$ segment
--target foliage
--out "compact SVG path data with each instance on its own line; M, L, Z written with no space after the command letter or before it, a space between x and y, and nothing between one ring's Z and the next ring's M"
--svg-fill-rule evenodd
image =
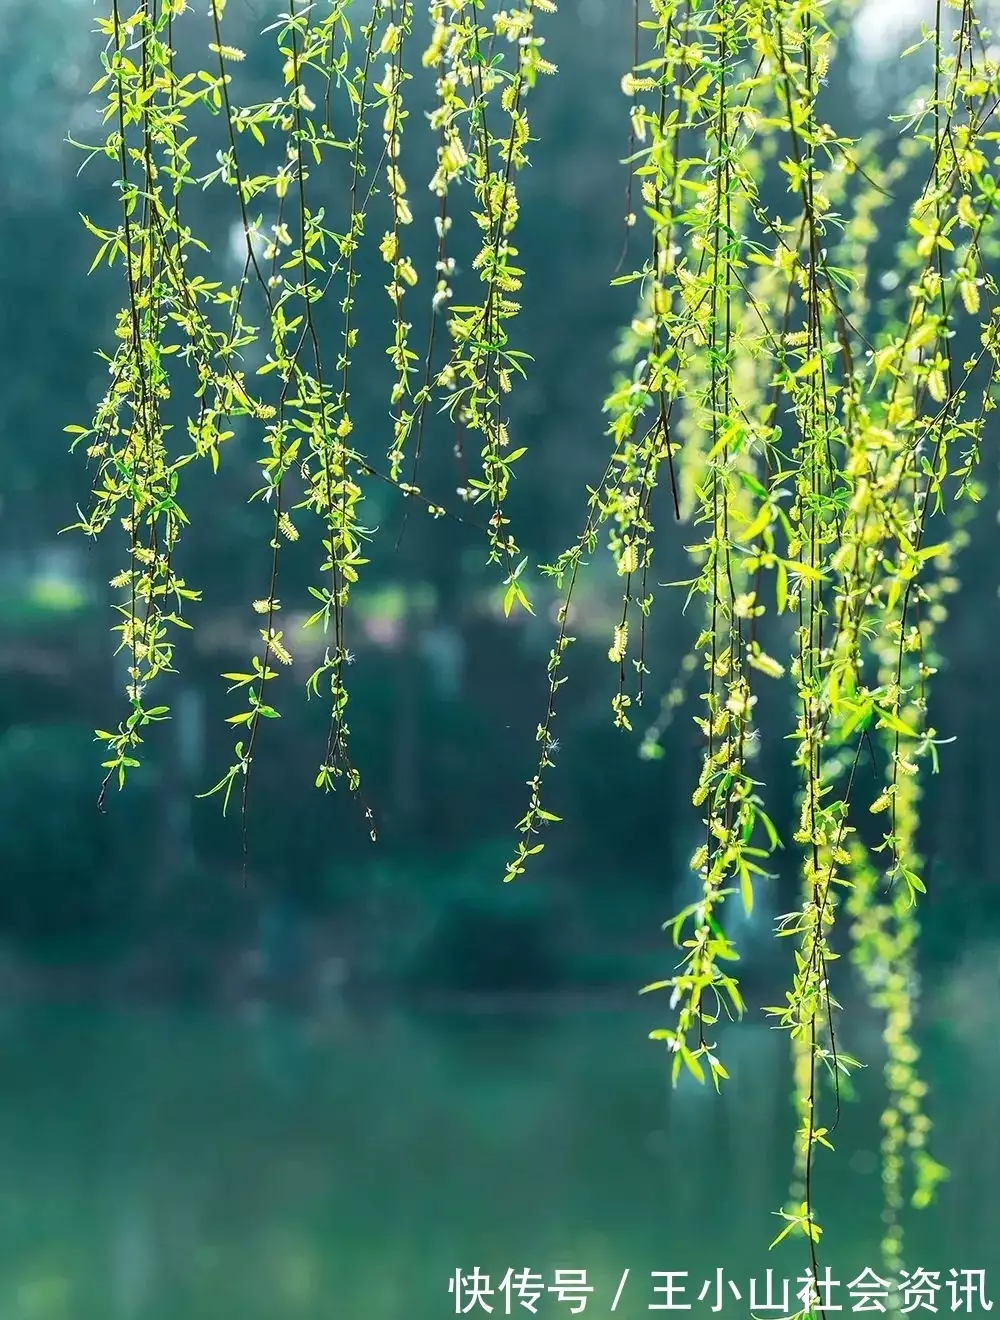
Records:
M877 134L855 140L825 121L825 90L849 27L848 0L636 0L634 58L621 83L629 108L627 236L644 235L635 268L613 279L639 295L608 398L608 463L590 489L580 538L542 571L562 594L538 739L541 754L507 879L521 876L554 815L543 803L578 575L603 545L622 579L621 611L607 653L617 677L612 721L629 732L646 693L654 549L671 517L696 528L685 592L702 625L685 681L702 672L703 765L693 800L704 812L704 837L691 860L704 894L671 924L684 963L666 980L675 1024L658 1032L681 1068L717 1084L727 1075L711 1036L721 1012L743 1012L725 906L738 897L749 911L779 838L753 765L765 740L788 737L799 787L800 907L780 919L776 933L795 947L787 1002L769 1010L793 1043L799 1116L797 1181L779 1238L802 1234L819 1277L815 1158L835 1130L840 1078L854 1063L837 1045L833 933L846 897L858 965L887 1023L889 1105L884 1143L887 1263L899 1262L904 1152L912 1150L918 1205L943 1173L926 1151L911 1033L917 896L925 891L915 837L921 772L937 767L938 736L927 715L934 629L944 618L965 516L982 495L977 476L1000 345L987 259L995 249L997 53L970 0L941 4L908 54L927 86ZM202 59L181 32L196 25L186 0L141 0L130 14L115 0L98 25L108 44L94 93L106 97L107 140L92 150L117 163L120 219L109 227L86 218L102 261L123 270L125 291L107 392L91 425L68 428L97 466L93 503L79 525L89 536L123 525L129 561L118 577L120 648L128 655L127 715L104 739L108 780L123 784L152 726L170 715L160 690L197 589L177 572L186 467L223 464L234 437L256 437L262 500L271 518L269 574L255 602L260 643L243 668L223 675L239 697L232 764L211 792L240 800L244 831L253 764L266 722L278 719L278 676L294 659L278 589L282 556L300 537L319 545L310 624L328 639L306 687L329 711L316 787L363 792L348 729L349 599L369 560L365 496L387 487L432 518L480 524L504 613L534 610L531 570L507 511L514 465L530 461L510 433L507 398L529 368L519 342L518 180L532 143L527 106L554 66L544 57L545 29L561 20L551 0L495 10L483 0L428 0L429 33L419 42L412 0L296 2L268 29L281 71L267 100L241 102L239 69L246 53L226 40L226 0L212 0ZM360 331L359 260L381 200L387 357L392 370L386 440L360 439L353 367ZM420 207L407 190L408 82L434 78L434 253L427 294L410 234ZM239 221L243 274L230 288L198 271L206 244L185 219L189 193L211 187ZM420 487L421 446L432 406L451 420L461 478L456 509L433 502ZM762 686L784 680L796 711L789 730L755 717ZM872 256L879 226L903 221L892 269L879 273ZM765 203L763 181L780 175L788 184L785 215ZM857 769L866 757L880 778L869 801ZM453 253L466 244L472 258L463 293ZM327 199L320 182L341 172L344 193ZM184 428L168 419L183 398L193 400ZM213 166L201 171L202 139L217 147ZM655 756L661 719L643 744Z
M504 841L440 860L431 868L389 859L367 869L363 880L368 928L377 933L365 970L380 981L395 980L408 991L495 993L550 990L565 983L569 968L566 915L551 886L538 889L527 885L512 894L496 884L497 867L504 861ZM358 904L354 885L343 883L342 903L349 911Z
M0 789L7 807L0 825L0 843L5 861L5 882L0 892L0 924L26 947L62 951L88 936L119 937L135 914L138 890L122 864L125 851L120 829L107 817L95 817L90 777L91 741L84 727L54 723L48 726L13 725L0 738Z

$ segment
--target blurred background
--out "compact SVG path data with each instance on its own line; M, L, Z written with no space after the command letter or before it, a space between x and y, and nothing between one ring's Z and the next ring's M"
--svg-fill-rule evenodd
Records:
M243 879L238 813L197 797L224 774L232 754L224 671L243 669L259 634L251 600L266 595L270 559L267 511L245 502L256 484L257 437L239 422L217 477L204 464L187 467L181 576L204 593L163 694L175 717L147 740L143 766L98 814L101 748L92 735L122 718L123 663L113 655L111 580L124 564L124 544L59 533L85 504L90 473L62 429L88 420L104 388L121 272L86 274L95 248L78 215L115 225L110 171L66 142L103 140L90 0L0 0L0 347L5 367L0 410L0 1014L6 1082L0 1094L0 1296L4 1320L312 1316L431 1317L455 1311L446 1283L455 1269L590 1269L594 1309L609 1310L622 1269L646 1278L617 1307L623 1315L646 1313L650 1269L802 1272L805 1254L764 1258L788 1179L791 1123L783 1039L754 1020L723 1034L732 1085L721 1099L686 1086L669 1094L665 1057L644 1035L666 1018L666 1003L635 1000L637 986L670 973L676 957L660 924L693 894L687 865L700 825L689 798L701 754L690 702L674 710L656 757L639 752L696 634L679 592L660 591L647 637L648 695L632 738L613 729L607 647L620 605L614 567L598 558L579 582L547 806L564 818L523 882L500 883L534 768L557 600L541 578L531 583L537 616L502 614L502 593L475 529L408 510L391 489L370 483L361 520L380 529L350 609L352 751L378 826L377 844L356 801L312 789L326 739L326 711L305 699L309 633L298 636L321 555L308 535L285 553L280 596L297 663L274 687L283 718L262 729L251 788L248 875ZM532 164L519 185L525 310L514 333L535 361L510 397L512 434L526 447L509 507L524 553L547 563L579 534L585 493L607 458L601 409L634 290L609 287L623 248L628 104L618 85L631 60L631 5L577 0L542 28L560 73L531 96ZM1000 866L989 828L996 781L997 459L988 453L985 498L959 566L931 705L944 773L927 786L923 1036L941 1157L954 1175L913 1233L926 1268L981 1268L998 1259L991 1192L1000 1170L993 1102L1000 1064ZM820 1206L836 1269L878 1267L878 1025L857 1014L846 1047L872 1064L844 1121ZM861 5L852 44L830 75L826 114L852 136L878 121L912 76L897 57L923 16L919 3ZM353 414L373 456L389 448L382 198L374 199L362 259ZM770 923L796 902L794 858L776 861L779 872L736 932L750 1004L770 1003L790 970ZM403 156L416 218L407 237L418 271L432 268L431 139L422 118L434 89L416 73ZM236 99L265 100L277 66L272 41L254 37L278 12L267 0L229 0L227 39L247 51ZM189 192L187 222L211 243L216 279L237 280L243 259L229 193ZM462 480L446 418L429 416L420 481L429 497L452 509ZM760 757L771 812L784 835L795 813L793 776L781 759ZM685 577L687 529L675 527L663 492L657 580ZM312 197L343 209L343 180L332 165ZM179 25L195 51L209 38L202 5ZM896 228L872 252L875 266L892 268ZM475 284L458 238L456 289ZM768 716L793 727L782 689Z

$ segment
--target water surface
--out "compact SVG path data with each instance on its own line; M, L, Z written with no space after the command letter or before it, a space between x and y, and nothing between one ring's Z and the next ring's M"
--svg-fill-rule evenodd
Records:
M783 1037L752 1021L723 1032L719 1050L733 1078L720 1097L693 1084L670 1091L665 1053L645 1037L666 1007L646 1002L632 1012L583 1011L554 1017L358 1018L346 1013L322 1024L275 1017L253 1023L207 1014L47 1008L9 1017L0 1031L5 1082L0 1091L0 1305L1 1320L437 1320L456 1313L448 1277L478 1267L496 1289L507 1269L536 1271L549 1284L557 1268L586 1270L593 1290L584 1315L608 1315L624 1269L631 1271L615 1313L627 1319L651 1314L653 1271L686 1271L690 1315L712 1315L713 1292L699 1304L701 1286L722 1269L747 1298L750 1277L798 1277L808 1260L801 1244L768 1250L789 1177L789 1077ZM997 1010L981 1045L962 1044L940 1025L926 1035L925 1071L933 1083L934 1151L953 1171L935 1207L912 1217L909 1269L986 1269L1000 1302ZM837 1153L818 1160L817 1205L825 1233L820 1258L844 1284L878 1261L880 1195L874 1159L881 1102L876 1033L866 1028L843 1046L873 1061L836 1132ZM536 1305L538 1316L569 1316L571 1306L548 1294ZM749 1306L727 1295L720 1313L745 1317ZM495 1292L492 1315L505 1314L505 1297ZM515 1292L510 1313L528 1317ZM952 1313L944 1286L937 1310Z

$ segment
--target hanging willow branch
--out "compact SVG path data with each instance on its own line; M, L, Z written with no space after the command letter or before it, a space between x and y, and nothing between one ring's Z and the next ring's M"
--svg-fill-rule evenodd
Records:
M617 353L620 371L606 400L608 456L577 541L545 569L561 595L536 772L507 879L521 876L552 813L543 806L573 594L585 561L606 545L622 583L621 612L607 652L616 675L611 717L627 731L643 703L659 490L670 517L698 529L686 592L703 620L685 675L703 674L698 720L705 756L692 801L704 811L704 837L690 862L704 893L671 924L684 961L666 981L675 1023L662 1031L675 1067L718 1083L727 1076L711 1033L722 1012L743 1013L725 907L738 898L749 911L779 837L753 766L763 740L790 738L798 781L802 905L777 923L796 951L787 1002L768 1010L791 1037L800 1121L796 1183L780 1237L803 1233L818 1278L815 1161L836 1125L838 1078L855 1064L837 1045L831 936L845 895L857 965L886 1023L888 1104L883 1141L887 1267L898 1268L906 1150L912 1151L916 1204L926 1203L944 1172L929 1156L911 1031L921 860L916 849L920 782L940 740L927 720L933 649L966 511L982 494L976 477L1000 359L1000 325L985 259L996 250L995 111L1000 103L1000 68L971 0L941 4L907 58L927 66L926 92L882 134L854 141L827 122L823 89L852 17L849 0L636 0L632 59L620 85L628 103L628 246L642 263L611 282L637 285L638 304ZM107 156L118 167L119 224L107 230L86 219L102 260L123 270L124 295L106 392L91 426L67 428L98 466L92 505L78 526L93 537L118 522L128 537L117 632L128 661L125 716L107 742L107 785L138 765L147 728L170 714L160 695L187 604L201 595L175 573L186 466L207 460L217 471L236 426L257 438L260 488L272 520L270 570L253 605L262 623L245 671L224 675L241 697L231 766L211 792L241 798L244 835L252 765L290 651L278 593L283 545L304 535L320 542L312 618L329 643L307 687L329 707L329 729L316 787L360 789L347 727L348 602L365 564L364 491L380 481L436 516L460 516L428 502L418 485L425 420L432 406L452 420L464 502L486 510L485 555L503 574L504 610L530 609L522 555L505 509L515 461L504 401L529 360L517 346L519 173L528 164L530 94L555 68L544 56L544 24L557 21L553 0L495 9L484 0L429 0L430 41L416 57L412 0L293 0L272 29L282 74L266 104L239 104L235 73L245 53L227 42L225 0L211 0L204 61L182 72L176 29L193 18L186 0L142 0L129 14L114 0L101 29ZM377 244L387 275L390 436L381 452L357 447L352 406L360 254L373 195L387 197L391 224ZM423 273L411 257L405 91L418 62L434 81L435 266ZM198 273L205 246L184 217L191 187L213 188L238 226L245 261L232 288ZM455 306L449 235L466 218L478 235L479 300ZM788 729L756 726L760 684L785 680L795 709ZM313 202L310 176L346 159L350 175L339 218ZM879 223L901 226L895 268L878 278L869 255ZM422 359L406 317L424 299L430 325ZM177 393L188 398L186 435L164 421ZM218 167L198 174L194 151L208 134ZM857 770L869 756L881 782L869 801ZM251 345L263 358L253 374L238 366ZM661 717L645 735L650 755L667 724ZM781 214L764 199L786 184ZM375 169L368 148L371 131L382 135Z

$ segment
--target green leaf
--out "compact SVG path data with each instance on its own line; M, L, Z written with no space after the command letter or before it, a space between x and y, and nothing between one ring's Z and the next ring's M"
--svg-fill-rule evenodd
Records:
M680 1055L689 1071L700 1083L704 1083L705 1079L704 1071L695 1054L689 1049L685 1045L681 1044L680 1049Z

